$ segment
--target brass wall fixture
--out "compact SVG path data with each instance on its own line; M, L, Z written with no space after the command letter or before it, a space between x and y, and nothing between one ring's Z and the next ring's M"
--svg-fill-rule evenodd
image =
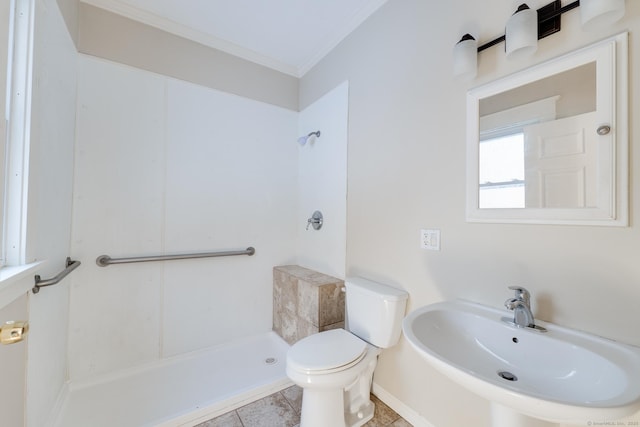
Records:
M23 341L25 339L29 329L29 324L25 321L7 321L0 329L0 344L6 345L13 344Z

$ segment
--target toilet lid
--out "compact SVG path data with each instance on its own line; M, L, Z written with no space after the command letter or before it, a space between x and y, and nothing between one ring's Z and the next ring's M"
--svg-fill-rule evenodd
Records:
M361 360L366 352L367 344L356 336L342 329L334 329L309 336L297 342L289 349L287 357L289 365L298 370L307 371L323 371L345 369Z

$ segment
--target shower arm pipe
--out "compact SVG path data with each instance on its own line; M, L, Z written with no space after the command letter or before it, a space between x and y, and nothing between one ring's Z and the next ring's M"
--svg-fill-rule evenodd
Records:
M235 256L246 255L251 256L255 254L255 248L251 247L246 248L248 249L235 251L224 251L200 253L178 254L136 257L118 258L112 258L107 255L102 255L96 258L96 264L101 267L106 267L113 264L138 263L143 262L149 262L173 260L177 260L203 258L220 257Z

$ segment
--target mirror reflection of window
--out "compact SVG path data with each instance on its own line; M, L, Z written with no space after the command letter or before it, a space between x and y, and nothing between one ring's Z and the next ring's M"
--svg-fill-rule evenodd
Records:
M479 152L479 181L480 185L479 202L479 208L525 208L525 199L524 134L521 132L513 134L480 141Z
M485 115L480 118L479 162L479 209L526 208L526 164L525 159L526 141L524 129L528 126L555 119L556 115L556 104L560 97L555 96Z

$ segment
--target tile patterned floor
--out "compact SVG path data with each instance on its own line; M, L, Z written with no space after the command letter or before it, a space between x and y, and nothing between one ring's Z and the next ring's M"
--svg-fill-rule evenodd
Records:
M299 427L302 396L302 390L296 385L288 388L213 419L200 424L194 427ZM411 425L381 401L372 395L372 401L376 404L374 418L365 424L364 427L411 427Z

